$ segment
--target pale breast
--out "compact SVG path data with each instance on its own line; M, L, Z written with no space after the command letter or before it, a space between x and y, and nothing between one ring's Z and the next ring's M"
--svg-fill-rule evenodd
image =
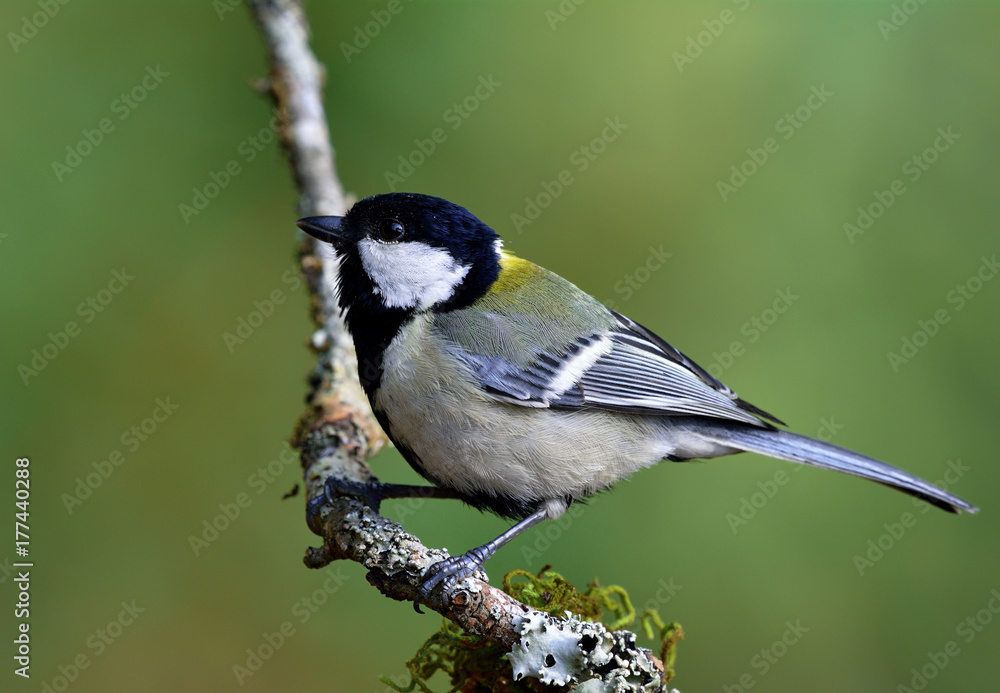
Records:
M465 493L501 493L522 499L539 500L568 496L582 497L603 489L640 468L654 464L672 451L664 444L662 429L653 418L640 418L598 410L557 411L496 401L476 385L473 374L454 356L448 358L448 344L433 337L432 316L419 315L401 331L386 350L382 380L373 405L388 417L393 435L416 454L426 471L440 482Z

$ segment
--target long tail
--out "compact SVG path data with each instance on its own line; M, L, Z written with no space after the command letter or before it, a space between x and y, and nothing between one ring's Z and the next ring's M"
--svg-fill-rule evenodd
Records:
M978 508L958 497L926 481L895 467L832 444L782 430L766 429L735 423L707 421L701 418L697 430L697 434L716 443L746 451L754 452L780 459L843 472L874 481L910 494L946 511L954 513L966 512L976 513Z

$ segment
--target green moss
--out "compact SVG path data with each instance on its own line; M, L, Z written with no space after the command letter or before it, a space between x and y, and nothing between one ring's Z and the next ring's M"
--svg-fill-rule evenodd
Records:
M468 634L448 620L443 620L441 629L430 637L406 664L411 679L407 687L401 687L385 677L380 677L381 681L397 691L435 693L428 681L439 672L446 674L450 681L449 693L534 693L561 690L557 687L541 684L536 678L514 681L506 653L482 638ZM616 585L602 586L595 580L582 593L547 564L536 576L518 568L503 577L503 590L523 603L544 612L561 617L568 611L584 621L601 621L607 612L610 619L606 624L608 630L618 630L635 622L636 612L625 589ZM661 641L660 656L665 668L664 684L673 678L677 642L684 637L679 623L665 623L655 610L647 610L640 619L646 637Z

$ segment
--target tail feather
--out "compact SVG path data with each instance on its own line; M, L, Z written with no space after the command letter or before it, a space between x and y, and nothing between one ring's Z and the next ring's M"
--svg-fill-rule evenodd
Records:
M871 480L902 491L949 512L956 513L965 512L976 513L979 509L958 497L926 481L895 467L835 445L786 431L751 427L738 424L715 424L699 426L698 434L716 443L789 461L801 463L816 467L835 470Z

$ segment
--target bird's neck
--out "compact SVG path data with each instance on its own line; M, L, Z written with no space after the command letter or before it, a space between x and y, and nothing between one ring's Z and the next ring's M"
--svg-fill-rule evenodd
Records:
M375 310L363 305L353 305L346 312L345 319L348 329L353 337L358 361L358 369L359 379L366 393L370 398L379 386L382 377L384 352L406 322L412 318L412 312L399 309L381 309Z

